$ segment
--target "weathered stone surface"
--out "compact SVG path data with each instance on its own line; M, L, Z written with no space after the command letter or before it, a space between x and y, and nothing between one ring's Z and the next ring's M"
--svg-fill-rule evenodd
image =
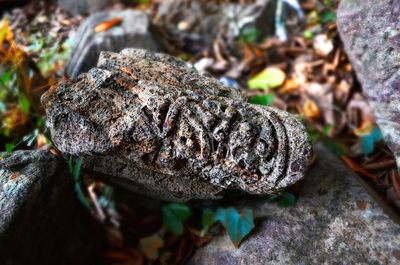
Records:
M400 1L386 0L342 0L338 12L338 28L347 52L359 79L375 111L377 122L382 130L385 140L396 156L398 168L400 168L400 91Z
M205 47L211 47L213 42L217 37L222 35L228 39L226 43L231 46L233 39L239 36L245 29L256 28L261 32L260 37L274 34L274 28L276 0L262 0L250 1L247 3L238 3L230 2L218 3L214 1L167 0L163 0L159 5L155 23L169 34L173 36L177 36L181 39L183 48L196 52L202 51Z
M67 11L75 15L79 15L88 14L103 10L106 6L110 4L111 1L107 0L58 0L57 3Z
M301 179L307 170L311 155L311 145L304 127L297 119L285 112L275 109L245 103L237 90L225 87L215 79L201 75L192 67L187 66L184 62L167 55L155 54L141 50L127 49L118 54L104 51L99 58L98 67L79 77L77 81L63 81L51 89L43 96L42 101L48 116L48 121L54 143L63 153L77 155L106 156L104 168L118 160L127 165L150 170L166 175L171 179L206 182L208 186L226 189L238 189L255 194L273 193L279 191ZM130 178L140 182L137 177Z
M72 38L72 42L76 45L72 53L72 56L68 62L65 71L67 76L74 78L83 72L87 72L91 68L95 66L101 51L110 51L119 52L125 48L145 48L151 51L160 51L160 46L155 39L150 30L150 21L146 13L135 10L123 10L125 11L102 12L96 13L88 17L80 26L76 33ZM102 32L95 32L95 27L100 23L117 17L122 19L121 24Z
M299 199L295 206L290 208L280 208L273 204L260 200L244 199L238 202L237 208L250 207L255 211L255 217L260 220L254 231L241 245L239 249L235 248L227 235L215 237L209 244L197 251L192 259L188 264L195 265L278 264L294 265L315 264L400 264L400 225L394 222L381 208L359 183L353 172L325 150L319 147L317 152L318 158L317 162L301 185Z
M76 198L72 177L68 175L65 163L54 157L51 153L44 151L17 151L13 154L5 156L0 162L0 264L14 265L31 264L92 264L88 261L95 261L99 245L98 237L95 226L87 212Z

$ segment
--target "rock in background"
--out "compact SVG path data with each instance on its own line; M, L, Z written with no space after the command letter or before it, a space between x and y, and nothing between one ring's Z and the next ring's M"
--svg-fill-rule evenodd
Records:
M385 140L396 156L398 168L400 168L400 51L400 1L386 0L342 0L338 12L338 28L346 50L358 77L375 111L377 122L382 130Z
M99 246L96 224L91 218L77 199L74 189L73 180L65 166L67 164L46 151L17 151L10 155L6 155L0 162L0 264L14 265L33 264L87 264L96 257Z
M244 199L238 203L237 208L249 207L253 209L256 219L260 220L255 231L236 249L231 242L228 235L218 236L209 244L197 251L188 264L192 265L282 264L292 265L311 264L400 264L400 225L396 223L390 218L367 192L357 180L357 176L340 161L320 146L318 150L319 157L316 164L305 179L300 188L299 199L295 206L290 208L280 208L273 204L260 200L254 200Z
M141 11L133 10L126 10L122 11L101 12L91 15L81 24L76 33L72 38L72 42L76 45L68 62L65 71L67 76L74 78L78 76L81 72L85 72L96 65L99 55L101 51L111 51L118 52L125 48L144 48L150 51L157 51L161 49L150 29L150 20L147 14ZM102 22L108 21L115 18L121 18L121 23L104 31L99 32L95 32L96 26Z
M113 2L114 1L106 0L58 0L58 4L62 7L67 11L75 15L79 15L88 14L103 10L106 6Z
M250 4L228 3L218 4L213 1L165 0L160 3L155 21L156 25L175 39L181 39L182 48L195 52L199 52L206 47L212 47L213 42L220 34L227 37L226 43L232 44L234 39L240 35L246 29L252 29L256 28L260 32L260 36L274 35L274 28L276 0L257 0Z

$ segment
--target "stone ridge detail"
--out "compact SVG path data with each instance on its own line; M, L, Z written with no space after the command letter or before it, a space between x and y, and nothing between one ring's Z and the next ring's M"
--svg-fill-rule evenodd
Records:
M82 75L75 81L62 81L52 88L41 98L47 113L49 126L54 143L63 153L75 155L107 156L116 158L136 167L179 178L186 178L206 181L214 186L226 189L239 189L252 194L265 194L278 192L304 177L312 156L312 147L304 127L296 118L286 112L272 108L253 105L246 103L239 91L225 87L218 80L200 74L185 62L168 55L151 53L144 50L128 49L120 53L102 52L97 67Z

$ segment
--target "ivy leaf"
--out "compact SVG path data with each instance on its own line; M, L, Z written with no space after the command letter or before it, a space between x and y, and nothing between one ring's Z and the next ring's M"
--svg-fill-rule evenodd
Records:
M203 211L202 218L202 227L203 227L201 232L201 236L202 236L206 235L210 227L215 223L214 216L214 212L208 209L204 209Z
M164 205L162 208L163 222L165 227L174 234L179 235L183 233L183 221L187 220L191 215L191 211L190 211L189 207L184 204L175 203L171 203L171 204Z
M249 102L253 104L263 105L267 106L274 102L274 95L270 93L268 94L258 95L254 96L249 99Z
M284 82L286 78L286 74L280 69L275 67L268 67L259 73L249 80L248 79L248 84L249 88L254 89L261 89L276 88L282 85Z
M254 227L253 214L251 209L245 208L240 214L233 206L228 208L220 208L215 212L214 220L222 223L228 233L231 240L237 248L244 237L246 237L249 233Z
M360 146L362 151L364 155L368 155L372 153L374 150L375 143L383 139L382 133L378 127L375 127L369 134L365 135L361 138Z
M150 260L155 260L158 258L159 254L159 249L163 247L164 243L163 239L161 238L156 234L151 236L142 238L139 241L140 247L145 256Z

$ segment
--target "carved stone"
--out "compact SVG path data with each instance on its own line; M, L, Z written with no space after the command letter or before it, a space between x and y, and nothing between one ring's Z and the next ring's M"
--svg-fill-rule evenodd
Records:
M215 79L201 75L194 68L171 56L150 53L143 50L129 49L119 53L103 52L100 56L97 68L91 69L87 74L83 74L75 81L62 81L51 89L43 96L42 101L48 116L48 121L54 143L65 154L108 157L100 163L106 165L116 161L140 169L153 171L173 179L196 181L215 188L230 189L237 189L254 194L276 193L299 180L305 175L311 156L311 145L304 127L296 118L285 112L279 110L246 103L238 91L225 87ZM107 174L107 168L102 167L102 172ZM133 176L135 182L144 183Z

